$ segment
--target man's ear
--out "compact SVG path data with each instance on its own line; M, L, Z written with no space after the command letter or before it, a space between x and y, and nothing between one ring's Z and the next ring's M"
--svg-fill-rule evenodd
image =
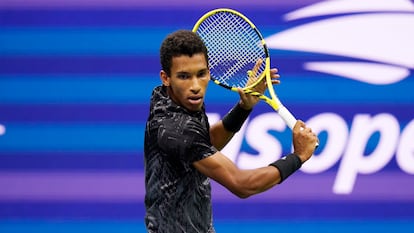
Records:
M169 86L170 84L170 79L167 74L164 70L161 70L160 73L160 77L163 85L165 86Z

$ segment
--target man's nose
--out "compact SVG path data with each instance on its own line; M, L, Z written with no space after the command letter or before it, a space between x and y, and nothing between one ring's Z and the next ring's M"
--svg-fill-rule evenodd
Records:
M191 89L193 92L197 92L200 91L201 88L200 81L197 77L192 77L191 82Z

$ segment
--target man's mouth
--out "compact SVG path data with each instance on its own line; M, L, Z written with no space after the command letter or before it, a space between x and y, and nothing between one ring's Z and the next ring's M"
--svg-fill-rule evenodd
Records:
M193 104L200 104L202 100L202 97L200 96L192 96L188 98L190 103Z

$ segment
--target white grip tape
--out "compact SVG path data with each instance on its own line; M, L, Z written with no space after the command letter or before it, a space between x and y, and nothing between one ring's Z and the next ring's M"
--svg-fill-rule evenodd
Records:
M297 120L289 111L289 110L282 105L279 109L278 112L278 113L288 126L289 128L293 130L294 125L295 125ZM318 141L315 146L318 147L319 145ZM303 128L300 129L303 130Z
M293 129L294 125L295 125L297 120L290 112L287 108L282 105L278 110L278 113L285 122L290 129Z

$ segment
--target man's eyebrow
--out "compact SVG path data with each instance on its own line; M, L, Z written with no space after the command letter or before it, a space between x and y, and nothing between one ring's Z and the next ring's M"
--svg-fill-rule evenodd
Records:
M197 71L197 74L204 73L208 72L210 70L207 68L203 68L205 69L199 69L201 70Z
M190 72L184 71L177 71L176 74L179 75L185 75L190 74Z

